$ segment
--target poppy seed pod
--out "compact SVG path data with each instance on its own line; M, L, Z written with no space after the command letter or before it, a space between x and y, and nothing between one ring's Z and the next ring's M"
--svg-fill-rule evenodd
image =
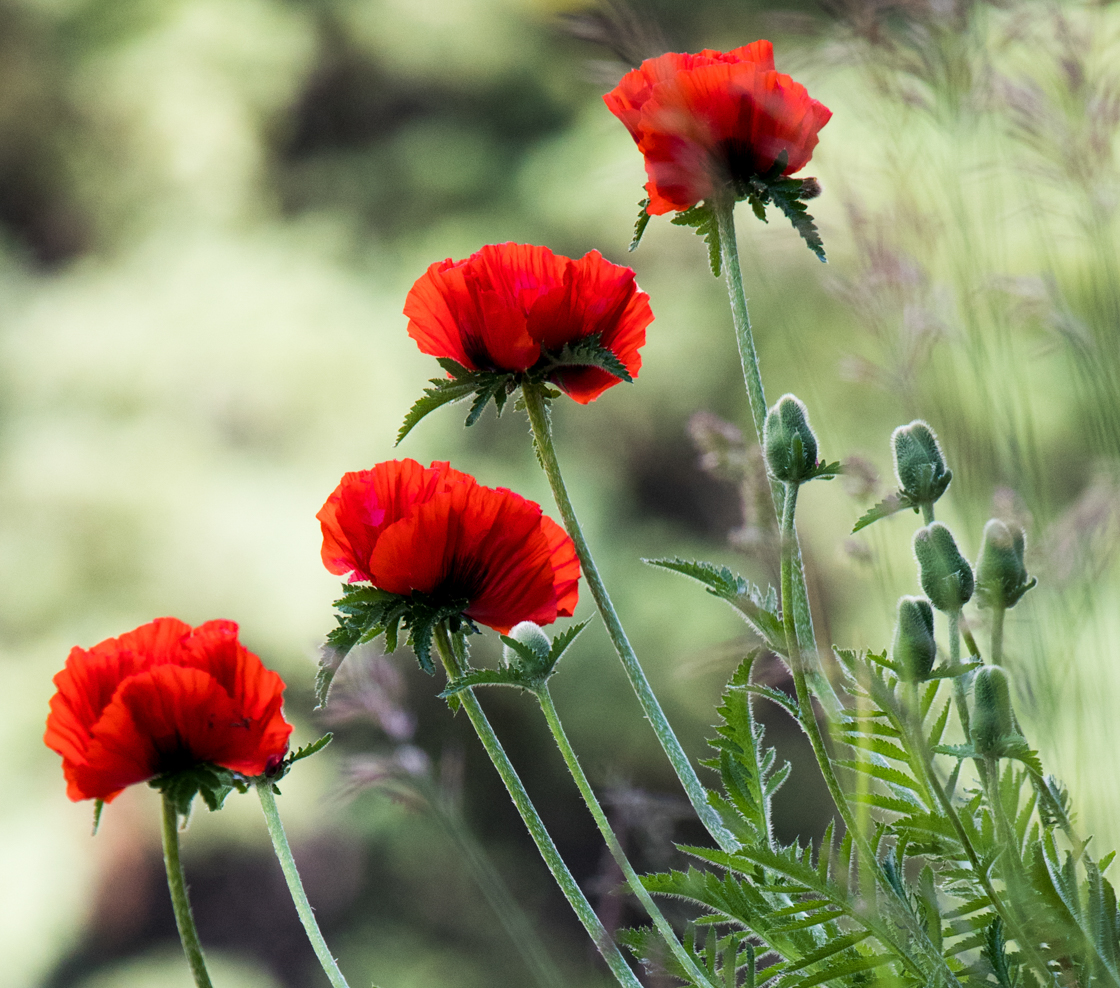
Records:
M1000 666L986 666L977 671L972 687L973 703L970 730L972 742L978 752L985 755L998 755L1003 748L1004 740L1015 733L1010 696L1009 681L1006 673Z
M979 606L1008 608L1015 605L1027 590L1031 589L1037 582L1035 578L1028 578L1024 563L1025 545L1025 536L1021 527L1014 523L1006 523L998 519L990 519L985 527L976 569L977 593Z
M508 636L531 649L536 660L533 664L534 668L526 668L527 659L508 645L503 645L503 665L513 668L520 668L527 673L534 674L546 668L552 645L547 635L538 625L531 621L522 621L511 629Z
M920 568L920 579L923 590L934 607L944 612L951 613L959 611L971 597L974 589L974 575L970 564L960 553L950 530L939 521L916 531L913 542L914 552Z
M922 682L927 678L933 666L936 655L933 612L929 601L922 597L904 596L898 601L898 617L892 647L892 656L901 678L909 682Z
M792 394L785 394L769 411L765 420L763 436L763 447L770 472L777 480L797 484L808 478L817 463L817 440L809 424L807 410L804 404Z
M920 420L914 420L910 424L896 428L892 434L891 441L896 476L901 492L916 504L927 503L931 504L939 499L948 487L953 473L947 469L937 437L928 424Z

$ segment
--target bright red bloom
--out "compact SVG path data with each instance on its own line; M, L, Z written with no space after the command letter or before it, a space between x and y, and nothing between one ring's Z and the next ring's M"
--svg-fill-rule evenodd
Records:
M548 625L561 616L571 616L578 599L579 562L571 538L536 505L504 488L490 489L441 462L426 468L408 459L381 463L371 470L346 474L317 516L323 528L323 560L327 570L405 597L417 591L442 604L465 600L464 615L503 633L522 620Z
M292 726L285 721L280 705L284 682L239 643L236 623L214 620L195 628L173 618L159 618L119 637L108 639L88 650L74 646L63 670L53 678L58 691L52 696L44 742L61 756L70 799L113 800L126 786L207 762L250 777L260 775L287 751Z
M807 164L818 141L818 132L830 119L832 111L808 95L805 87L775 70L771 42L762 40L727 53L705 50L697 54L669 53L647 61L627 74L604 99L609 109L624 123L645 157L650 215L684 210L711 196L729 182L740 196L742 187L752 176L768 174L782 150L789 155L782 176L792 175Z
M472 371L529 372L545 356L597 333L600 345L612 351L634 378L642 364L638 350L645 342L645 329L653 318L648 295L637 288L633 270L608 262L595 250L578 260L556 255L545 247L509 243L486 246L466 260L434 262L409 292L404 310L410 321L408 331L423 353L450 358ZM588 403L622 379L597 366L570 366L557 369L547 377L579 403Z

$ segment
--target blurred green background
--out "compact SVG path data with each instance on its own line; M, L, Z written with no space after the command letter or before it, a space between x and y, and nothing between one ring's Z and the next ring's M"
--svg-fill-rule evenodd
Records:
M337 742L286 780L280 805L325 931L353 985L546 985L531 963L543 950L557 985L603 985L607 979L524 833L463 717L453 719L405 650L386 660L369 650L345 668L328 715L312 714L311 682L338 582L320 567L316 512L342 474L396 455L441 459L551 506L516 412L463 431L458 407L431 416L393 453L397 425L437 366L413 348L400 312L407 289L430 262L503 240L543 243L575 257L592 248L635 268L656 312L638 383L612 389L591 407L556 404L560 455L625 623L687 748L701 758L720 687L751 642L744 628L699 589L637 561L676 553L725 561L761 582L774 578L770 519L757 509L758 465L734 429L748 420L723 288L708 272L702 243L659 218L636 253L625 252L644 177L639 153L599 100L635 57L774 39L780 65L835 111L810 168L826 189L814 206L832 262L822 267L782 221L765 227L740 212L741 249L769 397L793 390L808 402L824 455L853 463L849 477L805 492L801 522L822 645L885 646L897 594L916 591L908 513L849 538L852 522L891 486L888 433L918 415L939 430L956 480L939 509L973 559L987 516L1013 517L1026 526L1039 587L1010 615L1007 646L1023 724L1104 850L1120 842L1120 566L1120 277L1116 271L1120 16L1112 5L911 0L665 1L590 9L553 0L0 0L0 722L5 800L0 808L0 988L187 985L161 872L155 793L137 786L109 807L93 840L90 805L67 802L57 758L40 743L52 682L67 653L162 615L240 621L243 641L285 676L297 744L334 728ZM267 988L325 984L298 927L253 798L197 814L184 840L187 872L217 985ZM553 691L587 767L641 867L664 867L675 839L698 837L600 627L593 625L564 662ZM610 927L637 921L528 699L494 690L483 698L576 874ZM767 711L764 720L796 767L777 805L782 836L820 834L828 815L801 740ZM490 904L501 886L541 941L516 950Z

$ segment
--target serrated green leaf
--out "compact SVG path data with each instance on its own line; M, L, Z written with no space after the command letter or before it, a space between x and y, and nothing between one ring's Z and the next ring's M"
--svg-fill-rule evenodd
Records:
M395 445L399 445L417 424L429 414L444 405L465 399L476 391L476 386L473 377L463 380L431 379L430 385L410 408L398 432Z
M647 210L651 200L647 197L639 202L639 212L634 225L633 236L627 251L633 252L638 246L650 221L651 216Z
M899 491L889 495L862 515L851 530L853 534L873 523L883 518L888 517L906 508L918 508L908 496Z
M703 237L708 248L710 268L714 276L719 277L722 270L722 261L718 225L714 211L705 203L700 203L677 214L670 221L675 225L692 227L699 236Z

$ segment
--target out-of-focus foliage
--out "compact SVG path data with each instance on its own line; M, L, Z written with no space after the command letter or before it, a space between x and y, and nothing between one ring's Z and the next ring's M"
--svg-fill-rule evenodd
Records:
M780 64L834 111L811 167L826 191L813 205L831 264L822 267L787 227L739 221L745 270L767 387L806 399L827 459L860 457L843 481L807 493L800 507L822 645L885 646L898 594L918 590L894 518L848 539L854 520L885 493L891 428L921 416L937 429L956 479L939 506L973 560L989 514L1022 523L1039 585L1009 617L1005 660L1028 693L1018 705L1048 764L1068 781L1086 830L1117 844L1116 726L1120 508L1120 280L1115 269L1120 85L1116 12L1096 5L847 3L826 9L661 1L609 20L526 0L0 0L0 730L8 781L0 826L0 986L128 985L152 976L174 935L162 892L154 796L134 790L107 808L97 840L89 840L89 807L67 804L56 758L39 743L51 682L72 643L87 645L160 615L239 620L245 642L285 675L299 744L321 733L310 707L314 662L339 587L319 566L315 513L342 473L390 457L400 420L437 368L404 335L403 295L428 263L508 238L633 264L657 314L639 378L586 408L556 407L560 453L621 613L674 723L699 757L721 684L751 644L733 618L637 558L725 553L757 583L775 582L776 543L755 451L728 422L748 422L723 292L690 232L655 220L635 254L625 254L643 181L640 156L598 99L631 57L774 37ZM472 738L433 696L441 684L367 654L332 702L340 736L318 772L303 762L285 782L281 805L328 936L354 978L388 986L528 984L529 970L478 890L500 873L568 984L596 984L597 970ZM250 798L232 797L220 817L197 816L184 843L203 940L237 963L223 984L307 984L311 968ZM595 784L612 787L612 812L645 869L668 869L671 837L689 840L666 772L600 629L589 627L559 668L553 692ZM528 706L507 695L485 698L568 858L613 929L629 922L612 873ZM548 505L548 492L514 414L461 431L458 410L442 410L413 430L401 454L445 460ZM826 823L804 748L791 747L792 777L773 805L782 839L817 837ZM458 832L487 852L472 871Z

